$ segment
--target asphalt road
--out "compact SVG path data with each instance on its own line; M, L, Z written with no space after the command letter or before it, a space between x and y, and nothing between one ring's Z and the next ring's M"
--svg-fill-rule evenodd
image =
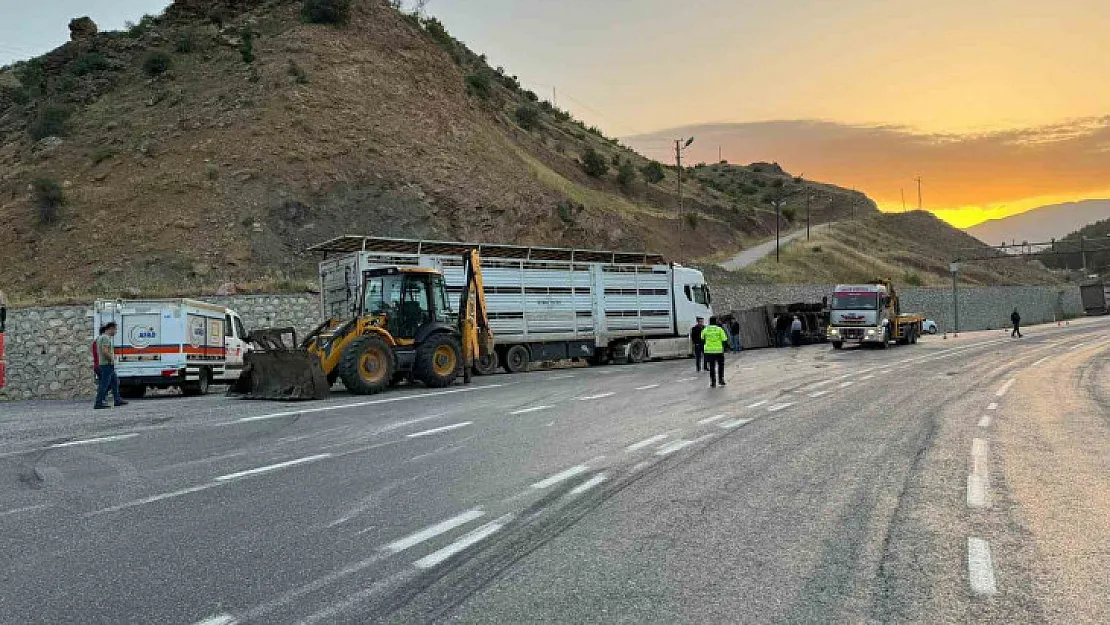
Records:
M83 402L0 404L0 619L4 623L502 623L1079 622L1106 614L1107 593L1089 577L1106 564L1104 508L1070 507L1039 494L1047 481L1105 486L1107 390L1101 376L1110 343L1110 322L1089 319L1066 328L1030 328L1020 341L995 332L924 338L917 346L835 352L827 346L753 352L729 359L729 386L712 390L687 361L497 375L446 390L402 389L370 398L339 395L328 401L295 404L168 396L94 414ZM1035 403L1052 393L1079 398L1064 410ZM1024 436L1033 417L1055 448ZM1084 537L1061 531L1073 518L1094 528ZM1072 557L1045 558L1043 551L1064 544ZM1054 458L1052 476L1034 469Z

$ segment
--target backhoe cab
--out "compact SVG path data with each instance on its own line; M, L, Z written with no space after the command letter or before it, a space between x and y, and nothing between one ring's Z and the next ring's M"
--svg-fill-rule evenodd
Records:
M245 371L229 394L264 399L306 399L326 397L331 386L339 379L352 394L375 394L402 380L418 381L431 388L449 387L462 372L467 383L475 359L492 352L492 336L488 328L478 253L474 250L463 257L468 284L460 299L460 312L451 309L442 273L434 269L407 267L382 267L365 270L355 315L349 319L329 319L313 330L297 347L274 344L272 330L258 333L269 340L255 343L258 349L248 354Z

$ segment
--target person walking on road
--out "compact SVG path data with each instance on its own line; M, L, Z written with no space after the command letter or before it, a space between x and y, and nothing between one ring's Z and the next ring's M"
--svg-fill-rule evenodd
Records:
M1019 313L1016 307L1015 307L1011 315L1011 321L1013 325L1013 329L1011 335L1013 337L1022 338L1022 335L1020 331L1020 322L1021 318Z
M739 352L742 347L740 337L740 325L737 319L734 316L729 323L730 337L730 346L732 351Z
M116 361L114 352L113 339L117 332L117 324L112 321L100 328L100 334L96 340L97 358L95 362L98 369L98 389L93 409L105 409L111 407L105 404L108 393L112 392L115 406L124 406L128 403L121 398L119 387L119 380L115 370Z
M800 347L802 340L802 330L803 328L802 323L799 317L795 315L793 318L791 325L791 343L792 347Z
M696 317L696 324L690 329L690 335L697 372L702 371L704 351L704 345L702 335L705 326L703 317Z
M725 387L724 371L725 355L724 357L725 346L728 339L726 332L718 323L717 317L711 317L709 325L702 329L701 336L703 343L705 364L710 373L711 388L715 388L719 384Z

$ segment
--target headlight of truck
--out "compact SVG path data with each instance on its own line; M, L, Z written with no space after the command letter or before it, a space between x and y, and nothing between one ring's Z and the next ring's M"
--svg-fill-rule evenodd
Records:
M866 331L866 335L869 336L875 336L877 331L873 328L868 328Z
M831 336L839 336L839 331L837 327L831 327L831 325L828 329L828 335Z

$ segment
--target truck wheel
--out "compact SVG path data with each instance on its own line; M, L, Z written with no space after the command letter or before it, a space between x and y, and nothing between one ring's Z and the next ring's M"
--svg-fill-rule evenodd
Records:
M377 334L368 334L354 340L344 351L338 367L339 376L348 390L355 394L363 395L376 394L388 388L391 384L395 368L394 352L387 341Z
M832 346L834 350L841 350L843 347L843 342L839 341L832 341Z
M496 351L491 351L482 355L475 359L473 369L476 375L494 375L499 365L499 359Z
M885 350L889 348L889 335L888 330L884 329L881 343L880 348Z
M627 362L630 364L635 364L640 363L647 359L648 355L648 350L646 342L642 339L636 338L629 342L628 351Z
M588 357L587 361L590 366L603 366L609 364L610 361L608 349L604 348L595 348L594 354Z
M148 388L146 385L137 385L133 386L127 386L121 387L120 392L121 396L127 399L139 399L145 396Z
M422 381L428 388L441 388L451 385L455 380L460 372L462 351L459 341L449 333L438 333L429 337L418 347L413 370L413 378Z
M187 384L181 386L182 393L186 396L201 396L207 394L209 389L209 379L210 373L205 368L200 371L199 381Z
M507 349L502 366L508 373L519 373L527 370L530 359L530 354L528 348L522 345L513 345Z
M934 325L930 327L928 332L932 335L936 335L939 331L938 326Z

